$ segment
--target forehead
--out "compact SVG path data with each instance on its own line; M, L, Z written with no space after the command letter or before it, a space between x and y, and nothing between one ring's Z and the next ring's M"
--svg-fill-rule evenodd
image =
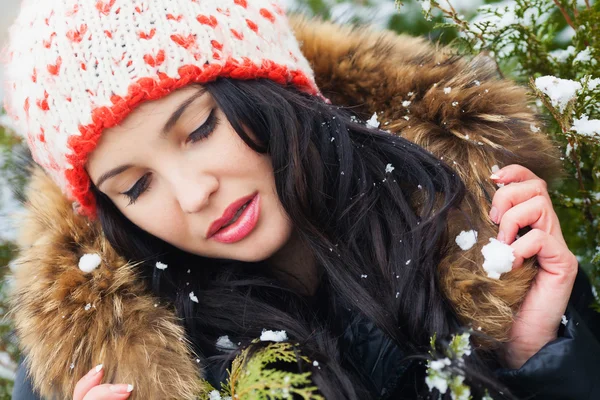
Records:
M202 87L198 85L190 85L172 92L165 96L157 100L144 102L130 112L126 118L117 126L107 129L107 131L122 129L131 129L141 125L152 127L152 131L157 132L162 129L164 124L178 107L188 99L200 91Z

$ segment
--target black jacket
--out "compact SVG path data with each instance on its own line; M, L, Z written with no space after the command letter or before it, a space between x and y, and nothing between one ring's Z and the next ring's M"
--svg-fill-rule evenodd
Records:
M559 329L559 337L545 346L518 370L500 369L496 371L498 377L520 398L551 400L595 400L600 399L600 314L590 307L594 299L589 280L580 268L566 313L567 324ZM422 385L424 377L419 374L409 376L410 363L404 362L405 354L371 323L350 324L343 337L342 346L346 364L362 377L365 386L382 399L416 398L415 385ZM37 400L41 399L33 391L22 362L18 368L13 395L13 400Z

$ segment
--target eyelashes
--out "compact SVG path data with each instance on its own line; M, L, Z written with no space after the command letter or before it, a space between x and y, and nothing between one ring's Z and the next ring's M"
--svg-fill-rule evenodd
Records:
M218 125L219 121L216 115L216 110L217 109L213 108L204 124L203 124L197 129L188 136L186 140L186 144L190 142L194 143L201 140L205 139L213 132L217 125Z
M185 143L196 143L209 137L211 133L215 130L219 123L219 119L216 115L216 108L213 108L205 122L199 128L194 131L186 138ZM138 180L128 191L121 193L123 195L129 198L128 206L134 204L139 197L141 195L150 189L151 178L151 174L147 173Z
M150 185L150 174L148 173L141 177L132 187L132 188L122 194L128 197L130 201L129 200L128 206L134 204L135 202L141 194L149 189Z

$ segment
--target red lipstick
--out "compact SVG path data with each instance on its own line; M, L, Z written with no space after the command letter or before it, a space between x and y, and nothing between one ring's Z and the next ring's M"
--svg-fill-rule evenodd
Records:
M227 207L222 216L211 224L206 235L207 239L211 238L222 243L234 243L244 238L255 228L260 212L260 197L258 193L257 193L238 199Z

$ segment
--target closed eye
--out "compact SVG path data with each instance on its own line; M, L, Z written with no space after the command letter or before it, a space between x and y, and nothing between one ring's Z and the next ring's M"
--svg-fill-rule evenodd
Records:
M213 108L210 113L204 124L203 124L197 129L188 136L186 140L186 144L190 142L193 143L197 142L206 138L212 133L218 124L219 120L216 115L216 110L217 109Z
M130 199L128 206L134 204L140 195L148 190L150 186L151 178L151 174L147 173L138 180L128 191L121 193L126 196Z

